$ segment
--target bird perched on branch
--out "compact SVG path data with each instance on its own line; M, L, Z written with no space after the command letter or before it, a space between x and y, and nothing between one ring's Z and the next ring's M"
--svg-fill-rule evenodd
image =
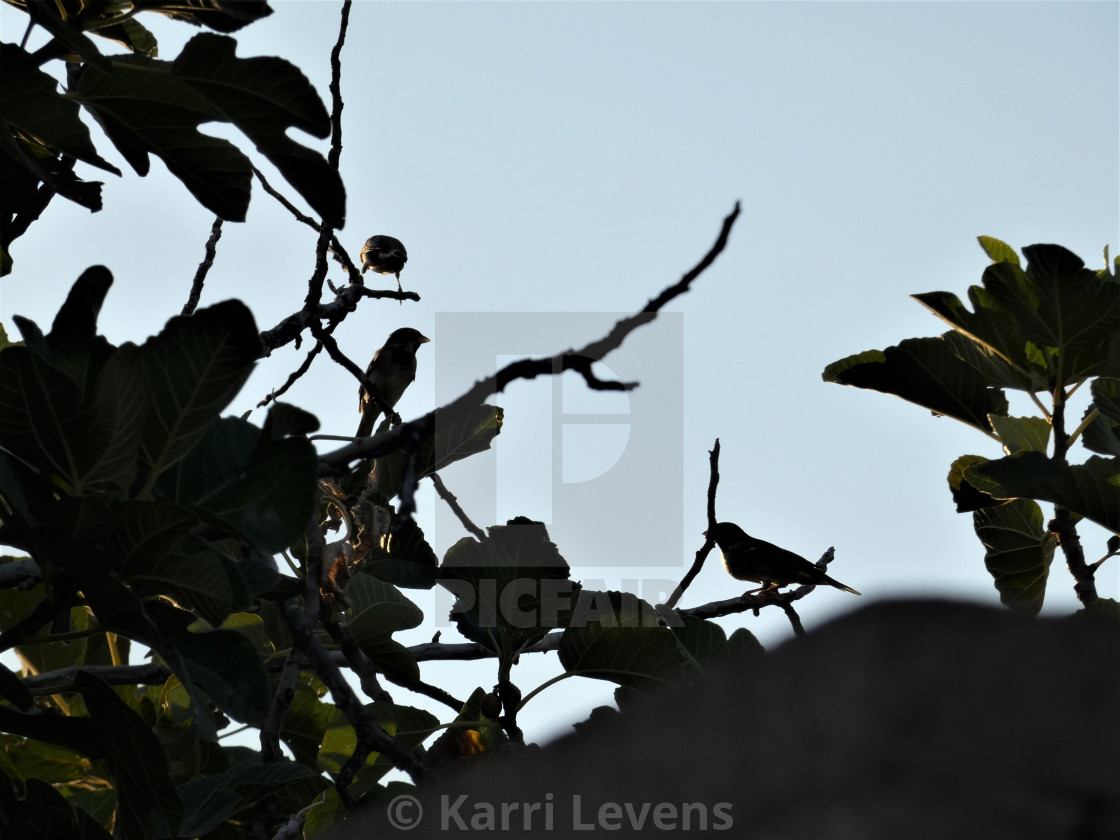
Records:
M726 570L736 579L761 583L761 588L749 592L768 591L793 583L813 585L826 584L857 595L862 593L831 578L821 569L799 555L765 541L750 536L734 523L720 522L703 534L712 539L721 550Z
M416 353L420 345L431 341L414 328L400 328L391 333L382 347L376 351L365 373L378 389L380 395L389 407L394 407L410 384L414 381L417 367ZM367 436L372 433L376 421L381 412L380 408L372 399L364 386L359 387L361 419L356 436Z
M368 270L383 274L394 274L400 291L400 273L407 261L407 253L405 247L401 241L391 236L383 235L376 235L369 238L365 243L360 252L363 274Z

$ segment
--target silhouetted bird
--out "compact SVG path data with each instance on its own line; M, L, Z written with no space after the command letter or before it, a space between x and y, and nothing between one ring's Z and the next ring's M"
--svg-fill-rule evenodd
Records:
M760 591L779 588L792 583L815 585L825 584L859 595L858 591L841 583L830 577L822 570L801 556L765 541L750 536L734 523L720 522L704 534L713 540L721 550L726 570L736 579L755 582L762 584Z
M362 273L369 270L382 274L394 274L400 290L400 274L407 260L407 252L402 242L394 237L383 235L376 235L369 238L362 247L360 254L362 265Z
M366 371L366 375L377 387L383 399L390 407L394 407L410 384L414 381L417 367L416 353L421 344L430 341L414 328L400 328L391 333L382 347L376 351ZM381 410L371 399L364 386L359 387L361 419L356 436L366 436L371 434Z

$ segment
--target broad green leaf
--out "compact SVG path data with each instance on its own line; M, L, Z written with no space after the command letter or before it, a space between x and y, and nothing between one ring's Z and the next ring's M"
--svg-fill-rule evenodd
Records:
M247 211L252 176L249 161L232 143L200 133L199 124L214 121L229 122L246 134L264 156L273 163L329 226L343 226L345 194L337 171L319 154L289 138L285 132L294 127L320 138L330 135L329 117L315 90L297 67L279 58L236 58L236 40L204 32L192 38L172 64L137 55L114 58L111 73L88 68L79 81L76 98L93 114L117 148L141 176L148 172L150 153L156 153L205 207L226 220L243 221Z
M984 382L992 386L1034 392L1046 389L1045 367L1041 362L1041 357L1032 357L1025 366L1017 367L985 344L978 342L958 331L950 331L942 336L952 347L959 358L978 372Z
M229 416L211 423L200 441L181 461L163 475L155 489L161 497L196 507L200 515L218 525L226 525L264 552L273 552L284 549L301 536L315 505L318 461L313 445L304 438L271 439L249 422Z
M46 782L34 778L24 781L22 796L17 796L12 780L0 769L0 801L5 837L10 836L19 840L55 840L87 835L91 840L100 840L108 837L108 833L79 835L78 819L60 792Z
M993 578L1003 604L1019 612L1036 615L1043 605L1047 577L1057 543L1055 536L1045 529L1043 513L1038 504L1028 499L1016 499L973 512L974 526L978 537L985 547L985 565Z
M953 345L943 337L908 339L883 351L874 350L851 356L830 364L822 374L824 381L871 389L898 396L927 408L936 414L950 416L984 431L989 429L988 414L1007 414L1007 402L1002 392L988 383L975 368L963 361L956 353Z
M580 594L569 625L564 631L558 652L560 661L566 671L576 675L612 681L622 686L640 690L678 681L694 663L684 653L670 628L659 626L654 608L630 593L602 592L583 590Z
M160 333L140 346L125 345L119 352L129 354L145 384L149 400L149 409L143 437L142 452L151 468L158 473L178 462L198 443L210 425L236 395L252 370L261 348L255 323L249 311L241 301L231 300L200 310L188 317L178 316L171 319Z
M518 516L503 526L490 526L486 540L480 542L471 537L462 539L447 550L440 571L440 583L457 597L451 616L460 631L469 638L500 653L514 652L539 640L551 629L565 625L572 603L572 594L579 586L571 582L569 566L550 539L544 524Z
M39 191L44 185L59 195L93 212L101 211L103 205L100 181L85 181L76 175L71 160L54 156L49 148L31 138L8 133L0 124L0 169L7 173L4 196L7 210L13 217L34 218L41 212L41 195ZM0 275L8 275L11 271L14 263L7 244L0 245Z
M92 763L89 758L71 749L36 740L30 740L0 732L0 768L11 777L22 780L35 778L55 786L82 779L91 771Z
M436 583L439 562L432 548L425 538L421 529L411 521L401 524L404 534L389 536L384 545L378 544L356 563L356 568L390 584L405 588L431 589Z
M962 335L984 348L1004 362L1015 379L1014 383L1007 382L1004 376L986 384L998 384L1030 391L1046 390L1047 384L1047 372L1043 360L1029 344L1019 323L992 295L988 289L973 285L967 292L974 311L970 311L955 294L948 292L934 292L911 295L914 299L923 304ZM983 374L987 372L985 368L979 368Z
M373 702L364 707L379 725L409 749L418 746L439 727L439 719L425 710L383 702ZM325 734L316 764L320 770L336 775L353 755L357 742L355 730L343 718L340 725L330 728ZM352 795L361 795L386 773L393 769L393 763L376 752L371 752L365 762L367 768L377 768L372 772L364 772L351 789Z
M1120 422L1114 421L1103 412L1097 410L1094 404L1090 404L1087 408L1083 420L1092 412L1097 411L1096 416L1085 427L1080 438L1083 445L1089 450L1098 454L1113 456L1120 456Z
M309 767L315 767L320 746L327 731L345 720L341 711L334 705L321 699L318 692L304 681L296 684L293 700L281 725L280 736L289 747L297 761Z
M735 655L756 655L762 652L761 646L749 631L740 627L736 632L735 643L733 647L722 627L714 622L684 615L682 625L669 627L683 656L691 663L702 668Z
M365 574L357 574L351 580L346 590L346 594L352 605L346 610L344 626L359 644L397 631L417 627L423 620L423 611L409 600L393 586Z
M126 838L145 838L149 836L152 811L162 814L173 827L178 825L182 812L182 804L171 780L166 755L157 736L123 700L107 684L85 672L78 672L75 687L83 696L93 718L111 732L109 762L118 787L119 803L117 814L117 830Z
M1085 267L1082 260L1059 245L1031 245L1023 249L1028 261L1026 270L1009 263L996 263L984 272L983 284L1019 324L1026 339L1051 355L1050 364L1056 378L1053 382L1066 386L1080 379L1100 375L1120 375L1120 360L1116 353L1116 343L1120 338L1120 284L1111 278L1102 278Z
M195 610L212 625L220 625L233 609L233 593L225 567L220 557L214 551L199 551L188 554L165 555L148 559L143 563L130 568L127 580L142 594L149 595L164 594L169 595L182 606Z
M244 612L239 612L228 616L222 624L221 629L233 630L241 633L251 642L259 655L265 658L269 657L276 651L274 646L268 637L264 622L260 615Z
M965 471L966 478L978 488L998 498L1040 499L1060 505L1104 527L1111 533L1120 533L1120 459L1094 456L1082 465L1065 465L1057 463L1036 452L1023 452L1015 455L972 466Z
M80 488L84 474L83 453L92 452L94 463L99 455L88 435L94 423L94 411L82 402L82 393L69 377L42 362L26 347L9 347L0 354L0 401L5 409L0 414L0 445L33 467L63 478L70 487Z
M72 494L107 485L128 486L136 470L136 456L144 420L145 399L141 384L121 363L112 346L96 332L96 317L113 278L102 266L87 269L73 285L47 336L30 320L15 318L27 340L26 347L10 346L0 353L0 393L4 398L5 410L0 416L0 443L31 465L63 478Z
M973 486L965 477L966 470L974 464L985 462L989 459L976 455L961 455L952 464L947 478L956 507L958 513L974 511L993 505L1001 504L1003 500L997 499Z
M1111 377L1099 377L1091 382L1091 391L1093 403L1104 416L1115 423L1120 424L1120 379Z
M392 682L405 687L415 686L420 677L420 670L417 660L408 647L388 636L381 636L368 639L361 644L362 651L374 664L379 672Z
M267 716L271 700L268 690L268 678L263 662L246 636L234 630L215 630L203 633L191 633L174 641L174 646L193 683L202 688L223 711L236 720L256 726L263 724Z
M94 41L85 33L80 25L75 25L75 18L80 18L80 8L71 12L72 16L69 20L62 18L63 7L61 3L50 0L22 0L21 5L25 5L28 12L37 25L49 32L61 44L65 45L69 52L75 53L86 63L107 70L111 66L108 58L102 55Z
M105 338L97 334L97 318L113 281L112 274L103 266L93 266L82 273L71 287L66 299L53 321L51 330L38 347L28 344L43 361L69 375L85 397L92 389L96 376L115 349Z
M110 664L87 657L93 646L90 638L78 638L69 640L64 644L57 642L42 644L27 644L16 647L16 651L25 667L32 673L39 674L76 665L99 664ZM74 631L82 631L92 626L89 613L83 605L70 608L70 621L69 630ZM0 627L9 627L12 625L0 619Z
M339 174L319 153L299 144L287 135L292 127L323 139L330 135L329 115L314 87L296 66L275 57L237 58L235 39L202 33L191 40L172 64L171 74L208 99L221 119L230 122L247 135L258 151L270 161L328 225L341 229L345 216L345 194Z
M1009 262L1019 266L1019 258L1015 251L1005 243L1000 240L993 237L980 235L978 239L981 246L993 262Z
M200 837L214 830L241 809L242 796L231 787L229 774L215 774L202 777L179 786L177 790L183 805L183 816L177 837ZM157 840L172 836L161 832L156 834Z
M122 575L132 568L142 568L176 550L198 518L189 510L159 501L121 501L110 503L94 497L61 498L55 506L53 522L36 530L38 562L66 568L79 577L79 585L106 573Z
M503 408L483 404L466 414L451 416L445 411L437 409L435 415L434 432L421 442L417 459L417 480L439 471L454 462L489 449L493 440L500 432L504 417ZM387 501L395 497L403 485L407 456L406 451L399 451L376 460L374 472L379 491Z
M1051 429L1050 423L1043 418L1033 417L1009 417L998 415L988 415L993 430L999 437L1008 455L1021 451L1046 452L1048 446Z
M154 58L158 56L158 44L154 35L135 18L128 18L115 25L101 27L94 31L97 36L119 43L133 52Z
M273 13L265 0L196 0L189 4L184 4L178 0L138 0L136 6L144 10L158 12L174 19L205 26L220 32L232 32Z

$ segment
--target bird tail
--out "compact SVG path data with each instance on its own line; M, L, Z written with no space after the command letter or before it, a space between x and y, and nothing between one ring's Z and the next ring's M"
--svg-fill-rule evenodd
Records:
M838 581L827 576L825 578L825 582L836 588L858 595L862 594L857 590L841 583Z

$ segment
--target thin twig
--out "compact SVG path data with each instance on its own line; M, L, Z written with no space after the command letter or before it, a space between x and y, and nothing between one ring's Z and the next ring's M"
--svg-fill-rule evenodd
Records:
M383 689L379 682L375 665L361 649L356 640L337 622L321 617L321 623L334 642L339 645L349 667L359 677L359 683L364 693L372 700L392 703L392 699L388 692Z
M497 655L491 648L475 643L440 643L435 641L411 646L407 649L418 662L425 661L442 661L446 660L465 661L493 658ZM563 631L553 631L535 644L519 652L522 653L542 653L557 650Z
M388 417L393 424L401 425L401 418L386 401L375 384L367 377L364 371L355 363L342 353L329 331L312 324L312 333L324 347L333 360L355 376L364 388L378 408Z
M331 52L330 61L332 74L329 88L332 98L331 127L331 145L328 157L328 164L337 171L339 167L342 144L341 140L342 136L341 114L344 108L344 104L342 100L340 80L341 74L341 52L345 42L351 5L351 0L344 0L341 11L339 34L335 45Z
M421 694L444 704L458 713L462 711L464 703L443 689L425 682L419 679L411 680L405 680L395 679L386 673L386 677L396 684L408 689L416 693Z
M139 684L160 685L165 683L174 673L164 665L156 663L140 665L75 665L22 678L24 683L31 693L37 695L61 693L73 691L76 677L79 671L84 671L93 675L110 685L135 685Z
M714 546L714 540L709 536L697 552L691 568L674 591L666 603L666 607L673 608L702 568L706 558ZM720 451L720 442L717 437L713 449L709 452L710 472L709 484L707 494L707 529L710 533L716 524L715 504L716 492L719 480L718 463Z
M438 473L432 473L429 477L441 499L447 504L467 531L480 540L486 540L486 533L469 518L458 502L457 498L446 486Z
M304 360L298 368L290 374L284 384L271 392L257 404L256 408L261 408L276 400L290 389L292 385L308 371L314 359L323 349L323 343L317 341L314 347L309 351Z
M188 300L182 310L181 315L186 316L192 315L198 305L206 276L213 265L216 254L216 247L222 233L223 220L220 216L216 216L212 226L210 235L205 246L204 257L196 270Z
M312 624L295 599L290 599L283 604L281 612L292 633L292 644L308 656L315 671L330 691L335 704L355 730L357 741L354 753L341 770L336 779L335 787L344 802L350 799L346 790L355 773L363 765L368 754L375 750L392 762L394 766L408 773L416 784L428 777L429 772L404 745L386 732L363 706L319 638L314 633Z
M284 318L275 326L260 333L262 345L262 356L267 356L274 350L297 340L303 331L323 320L329 323L340 322L351 312L355 310L362 297L394 299L399 301L408 300L418 302L422 299L416 292L408 291L373 290L359 284L344 286L333 301L319 306L316 310L310 311L303 309Z
M274 695L268 717L260 730L262 761L268 763L285 760L280 747L280 733L285 716L293 701L301 670L298 652L294 646L288 652L277 689Z
M309 216L303 213L288 199L284 195L274 188L260 170L251 165L252 170L266 192L274 198L291 213L296 220L321 233L322 226ZM345 270L352 283L361 277L360 271L357 269L336 235L332 235L330 248L330 252Z

